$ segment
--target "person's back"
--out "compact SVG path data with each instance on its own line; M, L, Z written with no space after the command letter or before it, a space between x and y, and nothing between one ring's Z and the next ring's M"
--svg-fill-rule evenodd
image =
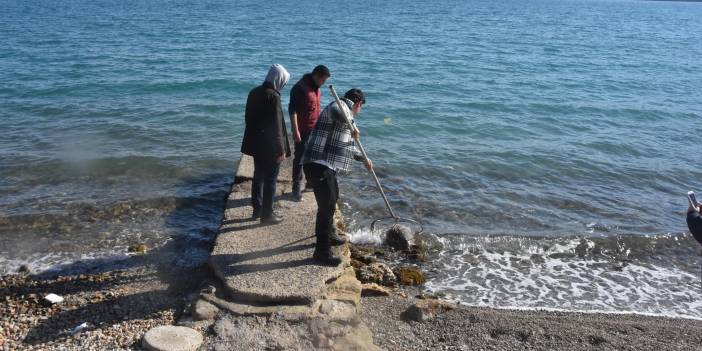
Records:
M274 224L283 221L281 217L273 213L273 203L280 163L291 154L280 100L280 91L285 85L289 78L289 73L280 65L272 65L263 84L251 90L248 96L245 113L246 126L240 152L254 157L254 178L252 184L251 198L253 210L252 218L260 218L262 223Z

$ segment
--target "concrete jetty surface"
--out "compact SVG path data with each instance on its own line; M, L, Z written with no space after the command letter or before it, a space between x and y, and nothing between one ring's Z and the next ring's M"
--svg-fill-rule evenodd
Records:
M276 210L285 218L282 223L275 225L261 225L258 220L251 219L250 193L253 170L253 159L244 155L240 160L234 182L226 201L223 220L208 263L219 281L210 289L203 289L193 305L194 326L203 329L203 324L212 325L213 335L207 336L202 350L231 350L264 349L379 350L373 343L371 332L358 316L361 294L361 284L356 278L354 268L349 266L350 256L348 244L339 246L334 249L343 259L343 263L335 267L323 266L312 259L315 240L314 231L316 204L312 191L304 193L302 202L292 202L290 181L291 159L286 160L281 166L276 199Z
M240 300L260 302L277 302L291 304L311 304L322 296L326 283L340 276L349 260L349 251L347 245L335 248L337 254L345 258L345 263L336 267L323 266L312 260L315 240L314 231L316 208L313 192L304 193L303 202L294 202L289 195L290 168L291 164L289 160L283 164L278 193L285 192L289 194L277 196L277 211L284 215L284 221L276 225L260 225L258 220L251 219L252 210L250 200L251 181L245 181L252 178L253 163L251 157L243 157L238 168L236 179L245 180L234 185L227 201L222 225L210 257L210 265L230 294Z

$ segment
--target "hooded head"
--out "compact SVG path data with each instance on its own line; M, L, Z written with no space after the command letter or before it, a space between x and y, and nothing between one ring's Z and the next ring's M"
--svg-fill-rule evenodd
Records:
M266 77L265 82L271 83L276 91L280 92L287 83L289 81L290 75L286 69L282 65L278 64L273 64L270 68Z

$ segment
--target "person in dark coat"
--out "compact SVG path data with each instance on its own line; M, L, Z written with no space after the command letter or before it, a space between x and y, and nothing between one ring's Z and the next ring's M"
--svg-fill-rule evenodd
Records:
M702 216L699 211L702 211L702 206L696 208L688 199L689 205L686 219L688 227L693 236L698 243L702 244Z
M273 204L277 179L281 162L291 155L281 103L280 92L289 80L290 75L282 65L274 64L270 68L263 84L250 91L246 104L245 119L246 125L242 143L241 152L254 157L254 177L251 192L253 212L252 218L259 218L262 224L274 224L282 222L282 217L274 213Z

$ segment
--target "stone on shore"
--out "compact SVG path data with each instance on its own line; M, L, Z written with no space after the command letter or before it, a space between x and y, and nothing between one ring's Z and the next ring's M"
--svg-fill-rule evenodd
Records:
M402 315L404 319L420 322L424 322L437 316L439 314L456 309L456 305L439 300L418 300L415 304L411 305Z
M356 278L354 269L351 267L347 267L344 271L344 273L335 280L327 285L325 297L328 299L332 299L336 300L349 302L355 306L359 306L362 292L361 282Z
M368 284L363 284L362 287L362 295L365 296L389 296L391 291L387 288L374 283L370 283Z
M386 233L385 244L397 250L409 250L414 242L414 234L411 229L405 226L398 224L394 224Z
M202 299L198 299L193 305L192 308L191 313L195 321L207 320L211 320L215 318L219 311L218 307L209 302Z
M423 284L426 280L423 273L417 268L413 267L396 267L393 272L397 278L398 282L403 285L419 285Z
M375 262L361 267L360 268L357 275L359 280L363 283L375 283L380 285L389 286L395 286L397 282L395 275L387 264Z
M193 351L199 348L203 341L203 337L200 333L193 329L181 326L159 326L148 331L144 336L142 342L142 346L146 349L152 351Z

